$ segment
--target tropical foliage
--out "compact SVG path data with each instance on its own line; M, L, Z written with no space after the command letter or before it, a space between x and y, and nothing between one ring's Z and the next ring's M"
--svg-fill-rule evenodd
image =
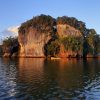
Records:
M46 52L45 51L46 56L57 56L58 52L59 54L60 48L60 44L58 40L54 40L54 41L47 42L49 43L45 45L45 50Z
M9 37L4 40L3 41L3 46L2 44L3 49L3 52L9 52L14 53L12 52L17 52L19 48L18 38L16 37L17 38Z
M18 44L18 39L17 38L9 37L3 40L3 46L9 47L10 46L14 46L12 45Z
M64 45L66 50L69 51L70 50L75 52L82 51L82 38L80 37L68 36L69 37L65 37L61 39L60 39L63 44Z
M79 52L83 53L84 58L87 54L97 55L100 50L100 37L96 32L94 29L87 29L85 23L76 19L77 18L65 16L61 17L59 17L56 19L48 15L43 15L42 13L42 15L34 17L30 20L26 21L27 22L22 23L21 27L19 29L19 34L27 34L30 29L31 28L35 29L40 33L51 33L52 39L44 46L45 54L47 56L51 55L52 56L57 56L55 55L59 54L60 50L60 46L63 44L65 48L66 51L69 51L70 50L74 52ZM59 34L58 36L56 29L57 31L56 26L59 24L68 24L68 25L73 27L78 30L82 33L82 36L78 37L72 36L62 37L64 38L59 37ZM15 44L19 44L18 43L17 37L16 39L11 37L8 38L3 41L3 47L11 47L15 45Z
M84 35L86 32L86 27L84 22L80 21L79 22L76 18L72 17L65 16L61 17L58 17L57 20L57 24L67 24L77 29Z
M89 53L94 54L92 55L97 55L97 54L99 51L100 43L100 39L99 35L97 35L96 31L94 29L90 29L89 32L88 36L87 34L87 39L89 46Z
M47 33L47 32L51 32L52 34L55 24L56 26L56 20L50 16L48 15L49 16L45 15L42 14L42 15L34 17L30 20L26 21L28 22L22 23L22 24L20 28L19 29L19 33L23 33L23 34L27 33L28 29L31 27L36 29L40 32Z

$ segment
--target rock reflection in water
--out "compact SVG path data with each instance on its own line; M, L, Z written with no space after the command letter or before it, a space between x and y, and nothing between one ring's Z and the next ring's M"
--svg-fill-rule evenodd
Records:
M35 79L39 81L41 81L43 78L43 73L44 59L40 58L42 59L34 58L26 58L28 59L24 58L20 58L19 61L19 66L18 64L19 68L18 66L19 70L19 77L21 81L29 82L34 81L35 81Z
M0 58L0 100L5 100L3 99L11 100L9 99L16 100L14 99L27 100L36 100L40 99L45 100L88 100L100 100L100 60L94 59L85 60L79 59L81 60L71 59L49 60L46 60L42 58L28 58L10 59L6 59Z

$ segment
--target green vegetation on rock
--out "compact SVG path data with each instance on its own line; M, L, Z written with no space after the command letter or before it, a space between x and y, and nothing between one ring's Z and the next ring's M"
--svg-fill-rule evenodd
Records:
M10 53L11 54L15 52L18 52L19 45L18 40L18 38L16 37L17 38L9 37L4 40L3 41L3 46L2 44L3 52L6 53Z
M20 28L19 29L19 33L20 33L24 34L28 32L28 30L30 27L34 28L38 31L42 33L47 33L48 32L52 33L53 32L53 28L56 24L56 20L50 16L48 15L49 16L41 14L40 16L33 17L32 19L27 21L23 23L22 24Z
M87 39L89 46L89 53L95 55L97 55L99 51L100 43L100 39L99 35L97 35L96 31L94 29L90 29L89 32L88 36L87 34Z
M45 56L59 56L61 44L62 46L63 44L64 48L65 55L67 51L71 51L77 54L77 53L81 53L83 57L85 57L89 54L95 56L100 52L100 37L96 32L94 29L87 29L85 23L76 19L77 18L64 16L63 17L59 17L56 19L48 15L43 15L42 13L42 15L34 17L31 19L21 24L20 28L19 29L19 36L21 36L23 40L22 41L27 43L28 42L27 40L28 36L24 34L28 34L30 30L31 29L35 30L37 31L33 34L37 34L40 33L40 34L44 33L45 35L49 33L50 33L51 36L49 37L51 38L48 42L43 45L45 47L43 48ZM18 40L11 37L6 39L3 42L3 50L5 50L5 48L9 48L13 47L17 44L21 44L17 42L19 41ZM61 34L63 34L63 37L59 36L60 32L60 30L58 35L58 32L57 25L61 24L59 25L63 25L62 26L58 28L62 28L61 32L62 32ZM69 32L69 33L73 34L74 31L74 35L66 35L67 33L67 28ZM80 34L75 36L76 33L75 32L79 33ZM64 25L67 27L65 28L61 27ZM24 38L25 38L27 39L24 40ZM63 33L66 32L66 34ZM43 40L45 39L40 39ZM67 26L68 24L68 28ZM39 36L38 34L37 36ZM33 48L32 50L34 50ZM35 38L35 35L34 36ZM38 51L39 53L39 50Z
M18 44L18 39L17 38L9 37L3 40L3 46L6 46L7 47L15 45L17 42Z
M58 17L57 20L57 24L67 24L77 29L84 35L86 30L86 27L84 22L80 21L79 22L76 18L72 17L62 16L64 17Z
M66 50L67 50L76 51L74 52L82 51L82 41L83 41L81 37L67 36L69 37L65 37L60 39L64 46Z
M58 39L56 39L56 40L48 42L49 43L45 45L45 55L49 57L50 56L57 56L58 53L59 55L60 47L60 43Z

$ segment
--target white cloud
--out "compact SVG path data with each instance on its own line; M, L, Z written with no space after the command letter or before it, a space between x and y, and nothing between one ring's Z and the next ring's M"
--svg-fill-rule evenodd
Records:
M11 32L13 36L18 36L18 30L19 26L13 26L9 28L8 27L7 31Z
M2 32L0 34L0 45L2 42L2 40L6 38L12 36L10 37L14 37L18 36L18 28L21 26L14 26L10 27Z

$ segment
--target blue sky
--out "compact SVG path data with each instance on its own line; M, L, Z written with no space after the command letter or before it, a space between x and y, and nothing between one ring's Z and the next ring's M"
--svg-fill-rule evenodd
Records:
M85 22L87 27L90 28L95 28L98 34L100 34L100 0L0 0L0 32L1 32L5 29L9 27L18 25L23 22L37 15L44 14L50 15L56 18L56 17L66 15L72 17L76 17L76 18Z

